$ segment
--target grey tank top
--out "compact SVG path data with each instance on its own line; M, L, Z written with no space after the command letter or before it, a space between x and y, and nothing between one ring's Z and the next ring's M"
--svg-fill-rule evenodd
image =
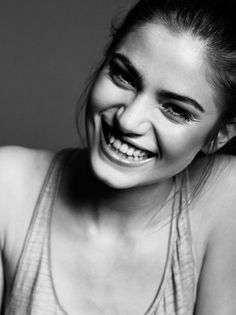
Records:
M62 306L57 296L56 289L53 282L50 258L50 225L55 197L57 189L59 183L66 157L74 152L64 150L57 154L53 160L50 166L37 201L18 264L12 286L9 300L5 308L4 315L69 315ZM187 193L185 176L179 176L175 186L176 187L173 197L172 215L170 224L168 248L165 267L161 283L157 290L154 298L144 315L189 315L193 314L197 286L195 265L192 247L191 232L189 210L187 204Z

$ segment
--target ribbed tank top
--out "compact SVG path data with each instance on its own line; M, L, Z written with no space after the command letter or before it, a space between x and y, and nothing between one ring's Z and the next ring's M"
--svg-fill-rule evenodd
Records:
M9 301L7 303L4 314L9 315L69 315L63 308L58 299L52 276L50 254L50 230L53 207L56 194L66 157L72 152L66 150L57 154L51 163L38 198L17 267L11 290ZM173 197L172 213L169 231L169 237L167 254L164 272L160 286L157 290L154 298L144 315L192 315L194 307L197 286L195 265L192 247L191 231L189 210L187 204L186 176L178 176Z

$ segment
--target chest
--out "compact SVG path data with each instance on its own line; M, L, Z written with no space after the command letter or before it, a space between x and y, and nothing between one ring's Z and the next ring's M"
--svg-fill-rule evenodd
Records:
M75 242L62 234L58 235L56 231L52 238L51 251L51 261L53 273L53 280L57 295L60 302L70 315L78 314L79 313L88 315L99 314L144 314L152 302L158 289L161 285L167 257L169 237L169 227L167 227L159 233L159 237L150 239L140 240L139 244L130 244L118 243L107 240L85 241L79 239ZM150 247L150 240L152 244Z

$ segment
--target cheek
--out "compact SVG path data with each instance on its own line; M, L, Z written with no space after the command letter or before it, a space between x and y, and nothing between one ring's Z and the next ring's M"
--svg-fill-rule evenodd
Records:
M184 129L180 131L175 130L175 128L172 128L172 132L164 135L165 140L162 137L163 143L162 147L167 160L172 161L176 161L180 160L183 162L191 162L191 161L201 149L204 143L205 139L205 133L200 132L200 125L198 130L193 130L189 129L184 126Z
M115 97L114 95L115 93L111 83L105 78L101 77L102 78L98 78L97 82L96 82L91 91L89 98L89 107L90 111L97 112L102 111L108 107L108 106L114 102Z
M109 113L113 114L111 113L114 111L110 108L114 108L114 105L117 104L117 99L119 99L119 93L112 83L107 77L107 76L102 73L98 78L91 90L89 94L87 106L86 111L86 127L88 138L90 138L90 143L95 137L96 130L100 130L99 129L101 114L105 111L109 109Z
M104 111L104 110L118 106L126 102L130 101L132 94L130 92L120 88L114 84L108 76L107 74L101 73L94 85L90 93L89 100L89 110L95 113Z

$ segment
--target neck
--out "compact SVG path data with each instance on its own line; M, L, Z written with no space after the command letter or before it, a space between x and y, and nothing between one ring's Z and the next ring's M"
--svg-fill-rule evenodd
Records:
M73 190L73 197L74 203L78 203L78 208L81 204L90 204L89 208L96 223L99 225L106 221L106 226L111 225L118 227L122 226L122 230L125 226L132 230L131 226L137 229L144 228L150 223L156 225L170 215L171 207L171 202L168 208L170 211L161 211L167 203L168 197L173 186L173 179L167 180L156 184L145 186L126 189L115 189L108 186L95 177L84 154L80 160L80 165L77 171L73 173L73 180L70 180L71 184L70 195ZM165 212L165 215L158 215L163 212Z

